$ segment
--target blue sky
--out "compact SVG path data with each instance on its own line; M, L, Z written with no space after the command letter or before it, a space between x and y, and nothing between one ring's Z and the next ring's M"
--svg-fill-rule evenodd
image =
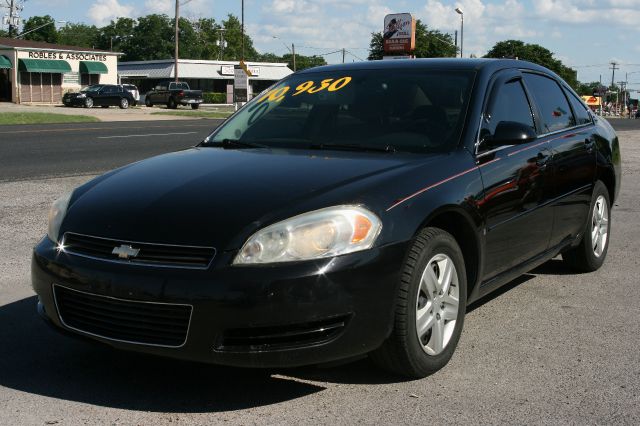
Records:
M620 62L615 81L623 80L626 72L632 89L640 89L640 0L398 0L394 1L368 0L245 0L245 19L247 31L252 37L258 50L279 53L287 52L283 44L295 43L297 52L308 55L326 53L345 47L354 55L347 55L347 60L366 57L371 32L381 30L384 15L391 12L410 12L433 28L452 33L460 24L460 17L454 11L455 7L461 7L465 13L464 44L465 57L471 54L482 55L497 41L513 38L540 44L554 52L562 61L578 70L578 78L582 81L595 81L601 74L604 82L611 82L610 61ZM22 18L34 15L51 14L55 19L102 25L119 16L135 17L152 13L165 13L173 16L174 0L26 0ZM240 0L191 0L182 7L184 17L223 17L230 13L240 15ZM340 54L326 55L328 62L337 62L343 60Z

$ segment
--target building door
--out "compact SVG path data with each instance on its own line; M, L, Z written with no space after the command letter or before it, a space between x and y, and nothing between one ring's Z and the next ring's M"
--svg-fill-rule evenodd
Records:
M0 102L7 102L11 101L11 82L10 78L11 74L11 69L0 69Z

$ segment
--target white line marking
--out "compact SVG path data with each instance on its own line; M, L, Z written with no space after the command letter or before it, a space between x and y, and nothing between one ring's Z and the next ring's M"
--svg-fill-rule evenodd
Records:
M106 136L98 137L98 139L105 139L122 138L143 137L161 136L176 135L185 135L197 133L198 132L178 132L174 133L169 133L147 134L130 135L112 136Z

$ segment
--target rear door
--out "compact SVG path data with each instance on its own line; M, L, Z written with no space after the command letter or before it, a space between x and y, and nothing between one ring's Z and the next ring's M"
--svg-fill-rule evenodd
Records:
M582 231L589 212L593 183L596 172L595 129L590 115L582 103L569 91L565 92L556 80L542 74L534 73L524 73L524 80L527 87L532 94L539 113L539 123L543 133L542 138L548 142L553 156L553 182L551 197L554 211L554 220L550 246L555 246L567 241Z
M550 168L548 162L552 156L547 141L538 139L515 145L498 145L490 142L500 122L514 122L526 125L535 131L536 127L530 99L523 85L521 73L511 70L500 73L495 79L484 111L477 156L477 162L481 172L485 192L478 204L485 219L485 252L483 280L487 280L524 262L545 251L548 247L554 211L547 205L550 198Z

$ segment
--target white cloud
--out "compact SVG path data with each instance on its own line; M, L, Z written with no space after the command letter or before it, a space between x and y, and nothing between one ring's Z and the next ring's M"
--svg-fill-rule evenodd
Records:
M88 10L87 15L90 20L95 24L99 26L107 25L111 20L115 20L119 17L128 17L132 18L136 16L134 7L130 5L120 4L118 0L97 0Z
M145 9L142 14L161 14L172 15L174 14L175 2L174 0L145 0Z

